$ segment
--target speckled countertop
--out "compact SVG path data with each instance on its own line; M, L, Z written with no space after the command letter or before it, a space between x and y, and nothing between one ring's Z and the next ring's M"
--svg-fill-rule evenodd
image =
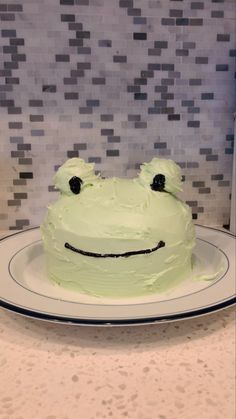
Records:
M235 419L235 312L232 307L223 311L206 316L174 323L145 326L108 328L68 326L29 319L0 309L0 419L95 419L99 418L164 419Z

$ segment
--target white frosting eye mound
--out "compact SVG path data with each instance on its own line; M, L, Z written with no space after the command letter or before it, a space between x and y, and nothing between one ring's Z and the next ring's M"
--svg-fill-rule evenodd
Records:
M165 191L170 193L175 194L180 191L182 191L182 181L181 170L179 166L172 160L166 159L153 158L150 163L144 163L141 165L141 169L139 177L141 182L145 185L150 185L155 175L161 174L165 176Z
M62 193L71 195L73 193L70 189L69 182L72 177L79 177L82 181L81 190L87 186L92 184L98 180L100 176L96 176L94 172L94 163L86 163L83 159L79 158L71 158L64 163L58 170L54 177L54 181L55 185Z

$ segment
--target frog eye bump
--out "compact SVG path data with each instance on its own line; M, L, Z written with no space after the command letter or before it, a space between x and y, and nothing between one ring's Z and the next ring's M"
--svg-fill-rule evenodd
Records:
M152 190L161 192L165 192L165 182L166 180L165 175L161 174L156 174L153 179L153 183L150 186Z
M83 182L81 178L76 176L72 176L74 177L70 178L69 182L70 190L75 194L79 194L81 189L81 185Z

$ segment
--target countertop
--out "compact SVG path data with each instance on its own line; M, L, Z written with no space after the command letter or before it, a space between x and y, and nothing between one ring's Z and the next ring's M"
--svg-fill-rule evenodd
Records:
M209 315L177 322L143 326L106 328L65 325L30 319L5 310L0 309L0 419L95 419L99 418L130 419L236 419L235 394L236 387L235 378L236 359L235 348L235 330L236 322L235 309L232 307Z
M95 419L99 418L164 419L235 419L235 312L233 307L207 316L177 322L145 326L106 328L73 326L56 324L26 318L0 309L0 419Z

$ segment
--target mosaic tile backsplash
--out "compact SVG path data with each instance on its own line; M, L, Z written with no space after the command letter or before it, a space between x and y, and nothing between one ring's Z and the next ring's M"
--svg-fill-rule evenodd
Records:
M0 178L1 193L0 212L0 228L14 230L37 225L41 222L47 204L56 198L57 194L53 187L52 180L55 170L68 158L78 156L96 164L96 170L101 172L103 176L136 176L141 162L148 161L154 156L174 159L182 167L184 178L184 191L181 196L192 208L193 218L196 222L211 225L221 225L229 223L233 141L233 114L235 110L236 14L236 0L207 0L203 1L173 0L24 0L17 1L0 2L0 106L1 118L0 133L1 137L0 148L1 153Z

